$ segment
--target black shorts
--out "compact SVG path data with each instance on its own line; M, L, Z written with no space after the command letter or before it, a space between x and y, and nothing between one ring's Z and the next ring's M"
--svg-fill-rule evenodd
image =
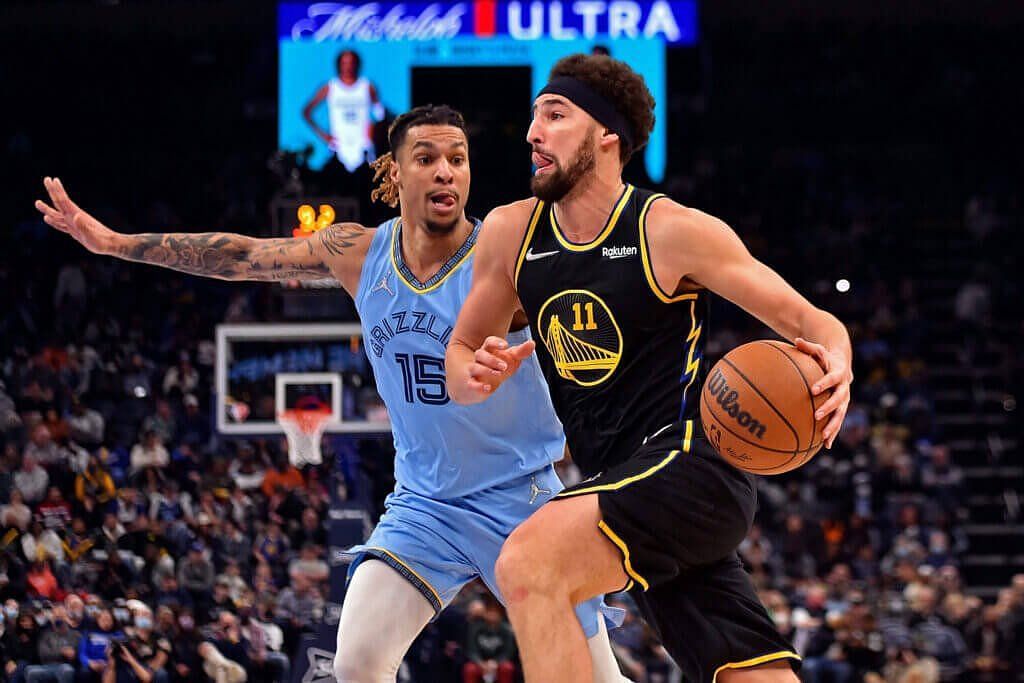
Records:
M620 549L628 582L624 589L630 591L647 620L690 682L714 681L720 670L753 666L777 660L788 660L796 671L800 659L777 629L756 595L748 574L744 570L735 550L751 527L756 507L754 478L723 461L708 443L699 422L687 421L662 431L638 448L628 460L559 494L560 498L597 493L602 516L601 531Z

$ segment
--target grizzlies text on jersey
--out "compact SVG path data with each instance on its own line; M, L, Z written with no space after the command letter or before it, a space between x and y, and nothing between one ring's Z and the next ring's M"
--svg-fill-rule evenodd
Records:
M378 226L365 259L356 298L367 353L373 369L378 391L389 409L396 450L396 483L423 496L446 499L467 495L535 471L563 457L564 436L536 360L531 359L484 404L464 407L451 401L447 393L444 364L446 346L471 283L473 253L480 227L479 221L465 243L439 271L426 282L419 282L401 260L401 221L397 218ZM529 336L529 329L509 334L509 344L523 343Z

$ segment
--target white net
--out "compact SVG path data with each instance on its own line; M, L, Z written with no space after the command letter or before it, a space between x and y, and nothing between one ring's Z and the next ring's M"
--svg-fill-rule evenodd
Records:
M287 410L278 415L277 422L285 432L288 444L290 462L296 467L300 467L306 464L317 465L322 464L321 445L322 435L331 416L330 410Z

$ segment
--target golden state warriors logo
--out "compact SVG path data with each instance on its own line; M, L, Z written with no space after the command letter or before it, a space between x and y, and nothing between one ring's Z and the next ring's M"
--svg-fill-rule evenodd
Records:
M565 290L549 298L541 308L538 317L538 326L544 343L552 357L559 375L582 386L594 386L604 381L614 373L622 354L622 337L621 332L610 310L602 300L591 292L584 290Z

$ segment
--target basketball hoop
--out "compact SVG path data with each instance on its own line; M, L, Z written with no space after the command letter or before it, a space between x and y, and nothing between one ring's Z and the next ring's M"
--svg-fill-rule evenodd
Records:
M290 462L297 467L307 464L318 465L322 463L321 446L321 438L332 415L331 410L325 406L309 409L297 408L286 410L278 414L277 421L286 434L288 445Z

